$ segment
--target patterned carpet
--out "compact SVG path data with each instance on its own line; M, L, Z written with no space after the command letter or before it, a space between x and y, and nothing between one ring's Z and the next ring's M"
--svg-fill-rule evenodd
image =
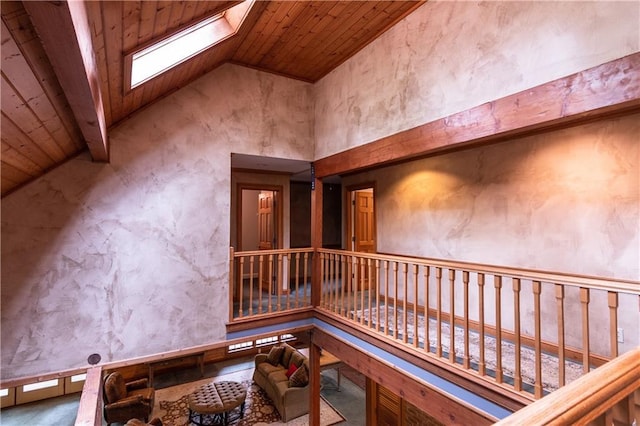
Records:
M279 414L264 391L250 379L245 371L234 375L206 379L168 388L158 390L156 394L156 405L150 417L160 417L164 426L190 426L189 420L188 395L200 386L213 380L232 380L239 381L247 386L247 394L243 416L239 417L239 408L232 413L229 425L238 426L283 425ZM320 414L322 426L329 426L344 421L343 416L321 397L321 410ZM289 425L300 426L308 424L308 414L285 423Z

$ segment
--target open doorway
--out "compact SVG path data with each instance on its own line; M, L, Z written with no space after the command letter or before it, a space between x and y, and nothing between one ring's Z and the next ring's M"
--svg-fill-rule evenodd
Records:
M238 200L237 241L239 251L272 250L282 248L282 226L283 210L281 201L283 190L281 186L249 184L238 183ZM274 292L276 282L275 269L269 268L268 262L264 262L261 277L260 287L265 290ZM256 278L247 276L250 274L249 265L245 265L245 270L241 271L243 278Z

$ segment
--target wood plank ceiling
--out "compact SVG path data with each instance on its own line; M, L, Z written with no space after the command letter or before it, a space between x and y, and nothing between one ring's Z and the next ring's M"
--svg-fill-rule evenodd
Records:
M85 6L99 78L106 126L110 127L146 106L227 62L231 62L310 82L316 82L422 4L422 1L256 1L237 34L184 63L130 91L124 89L124 55L145 44L163 37L189 24L227 9L240 1L86 1ZM22 1L0 1L2 20L2 88L1 126L2 156L1 163L2 197L20 187L81 152L87 148L77 117L73 112L55 69L47 55L52 53L38 36L52 29L35 26L26 10L33 12L39 4L31 2L26 9Z

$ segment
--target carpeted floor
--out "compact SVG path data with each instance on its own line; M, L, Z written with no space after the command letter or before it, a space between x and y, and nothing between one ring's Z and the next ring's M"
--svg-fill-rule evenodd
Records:
M243 416L239 416L239 408L232 413L230 425L235 426L266 425L283 425L279 414L264 391L251 380L252 370L245 370L224 376L216 377L215 381L229 380L241 382L247 386L247 394ZM156 403L151 417L160 417L164 426L189 426L188 418L189 414L188 403L188 395L201 385L210 382L211 378L158 390L156 394ZM325 400L321 398L321 426L327 426L334 425L345 420L343 416ZM289 425L300 426L308 424L308 414L285 423Z

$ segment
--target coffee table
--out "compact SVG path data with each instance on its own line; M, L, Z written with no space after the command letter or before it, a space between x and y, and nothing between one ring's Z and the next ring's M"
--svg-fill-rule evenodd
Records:
M189 421L201 426L222 424L227 425L232 411L239 407L239 417L243 417L247 388L241 383L230 381L223 381L219 382L213 382L200 386L197 390L190 394L188 399L189 411ZM209 421L205 423L207 416Z

